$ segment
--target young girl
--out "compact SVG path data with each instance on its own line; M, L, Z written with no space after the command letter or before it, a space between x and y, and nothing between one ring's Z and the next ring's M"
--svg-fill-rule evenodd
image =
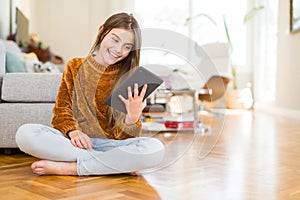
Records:
M160 141L154 138L140 137L141 127L140 115L145 105L143 98L147 89L147 85L143 86L142 90L139 95L137 83L133 88L128 87L128 100L121 96L119 97L126 107L127 115L106 105L104 101L129 71L139 65L141 41L141 35L138 23L134 17L125 13L120 13L110 16L99 29L97 38L87 58L76 58L69 61L64 71L53 112L52 127L36 124L26 124L21 126L16 133L16 142L21 150L42 160L34 162L31 166L33 172L40 175L45 174L72 175L98 175L122 173L133 173L156 166L162 161L164 154L164 146Z

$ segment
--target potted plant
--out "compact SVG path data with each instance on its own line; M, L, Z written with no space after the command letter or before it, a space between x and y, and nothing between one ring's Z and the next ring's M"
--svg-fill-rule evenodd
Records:
M238 88L237 83L237 66L233 63L231 62L232 85L232 88L228 88L226 94L226 104L227 108L233 108L235 109L246 108L248 109L252 107L253 101L252 93L251 89L251 85L247 85L246 88L240 89ZM264 6L260 5L262 6L253 7L250 11L245 14L243 21L244 24L248 23L251 20L261 11L264 9ZM228 44L229 44L230 51L231 55L233 51L234 50L230 35L225 16L223 16L223 23L225 31ZM186 25L193 19L200 17L203 17L207 19L211 22L216 26L217 26L217 24L215 20L214 20L208 15L204 13L200 13L192 17L187 18L185 22Z

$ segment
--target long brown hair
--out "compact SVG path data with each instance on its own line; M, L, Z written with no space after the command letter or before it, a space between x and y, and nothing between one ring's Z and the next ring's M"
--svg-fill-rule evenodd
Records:
M120 65L120 69L116 80L118 80L114 87L117 87L128 74L134 68L138 67L140 58L141 38L141 33L139 25L137 21L132 14L122 13L117 13L108 18L105 22L100 28L96 40L91 49L89 53L91 55L100 48L101 43L104 38L112 29L116 28L120 28L130 30L134 33L134 42L133 47L128 56L117 63L116 64ZM109 106L108 111L108 117L110 123L119 123L120 118L123 114Z

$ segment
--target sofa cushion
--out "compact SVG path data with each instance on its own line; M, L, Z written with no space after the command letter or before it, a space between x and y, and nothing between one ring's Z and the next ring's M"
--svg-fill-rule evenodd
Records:
M41 73L6 73L3 78L2 89L2 93L1 100L8 102L55 102L60 83L62 77L62 73L57 74Z
M17 53L11 52L6 52L6 72L10 73L19 72L27 72L26 68L25 59L17 55Z

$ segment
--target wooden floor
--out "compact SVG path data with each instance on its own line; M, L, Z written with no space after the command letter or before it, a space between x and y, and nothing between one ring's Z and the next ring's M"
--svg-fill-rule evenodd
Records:
M32 173L29 166L36 159L23 154L5 155L0 155L0 199L36 199L40 200L59 199L136 199L162 199L171 200L175 199L234 200L273 200L300 199L300 121L262 113L247 111L229 111L224 119L219 117L208 120L211 125L210 134L176 133L161 133L154 136L161 139L166 144L166 159L160 167L143 172L142 176L121 175L80 177L72 176L37 176Z

